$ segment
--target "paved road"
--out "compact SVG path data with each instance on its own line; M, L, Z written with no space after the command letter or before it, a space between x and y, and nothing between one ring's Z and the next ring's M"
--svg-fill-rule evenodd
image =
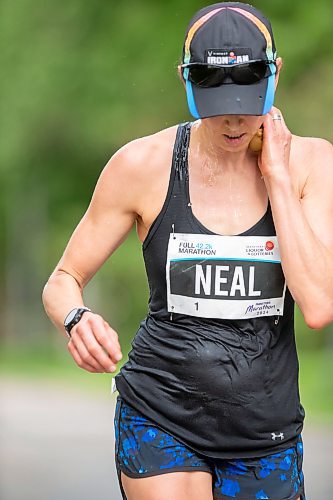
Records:
M0 500L121 500L113 463L113 426L114 396L107 394L78 393L71 387L65 387L59 383L23 381L0 379L1 406L0 411ZM333 428L317 429L309 427L305 429L304 438L306 450L305 470L307 491L307 500L333 500L333 475L331 471L332 460Z

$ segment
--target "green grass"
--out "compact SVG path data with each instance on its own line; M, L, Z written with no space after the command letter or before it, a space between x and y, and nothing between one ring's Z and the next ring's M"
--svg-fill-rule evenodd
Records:
M39 349L20 351L9 349L1 349L0 360L0 377L32 379L54 382L64 383L68 386L73 386L77 390L97 392L109 391L112 375L108 374L91 374L77 367L66 350L45 347ZM300 369L300 385L301 399L306 412L308 423L323 423L333 424L333 349L325 350L303 350L299 351Z

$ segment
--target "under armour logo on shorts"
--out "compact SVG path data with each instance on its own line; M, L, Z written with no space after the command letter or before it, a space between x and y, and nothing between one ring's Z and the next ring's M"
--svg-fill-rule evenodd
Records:
M282 440L284 439L284 434L281 432L280 434L272 433L271 432L272 437L272 441L273 439L274 441L279 438Z

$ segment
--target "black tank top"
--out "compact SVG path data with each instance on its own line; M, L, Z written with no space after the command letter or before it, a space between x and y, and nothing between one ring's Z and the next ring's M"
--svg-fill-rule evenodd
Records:
M162 210L151 227L143 245L143 253L150 290L149 313L141 324L133 341L129 359L116 378L116 385L121 397L138 411L197 452L214 458L242 458L267 455L288 448L302 430L304 412L299 400L298 379L298 363L294 335L294 302L286 286L281 266L277 240L270 205L263 217L251 228L238 236L225 236L217 235L205 228L193 214L189 194L189 179L187 158L191 124L179 125L175 144L168 192Z

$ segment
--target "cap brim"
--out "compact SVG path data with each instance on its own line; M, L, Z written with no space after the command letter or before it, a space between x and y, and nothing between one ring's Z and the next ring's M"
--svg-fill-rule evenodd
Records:
M205 88L197 87L187 80L186 84L187 98L190 111L195 118L205 118L222 115L255 115L259 116L268 113L273 105L274 100L275 82L275 78L273 74L269 77L264 79L257 83L249 85L223 84L219 87Z

